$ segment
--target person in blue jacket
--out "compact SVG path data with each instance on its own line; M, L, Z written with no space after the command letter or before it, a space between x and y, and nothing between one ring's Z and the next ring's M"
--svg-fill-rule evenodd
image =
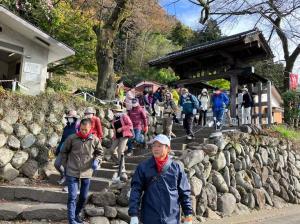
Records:
M184 224L192 224L192 206L190 196L191 192L189 183L186 175L182 167L168 156L170 149L170 140L166 135L160 134L155 137L151 142L153 156L149 159L139 164L132 179L128 213L131 218L130 224L138 224L140 222L144 224L180 224L180 204L184 215Z
M56 169L60 174L61 178L58 182L59 184L63 184L66 180L65 173L65 171L61 163L62 162L62 158L60 153L63 147L63 145L66 139L71 135L76 133L77 126L79 125L79 116L78 116L76 111L74 110L70 110L65 117L65 118L67 121L66 125L64 128L62 136L59 144L57 148L56 147L55 155L57 156L55 161L54 165Z
M184 88L183 88L181 92L180 100L179 101L179 105L180 105L182 109L183 119L183 126L186 131L187 137L187 139L192 139L194 136L193 130L193 126L194 118L199 108L199 102L197 98L193 95L189 93L188 89Z
M220 130L222 127L223 123L223 119L225 110L229 103L229 98L227 94L223 92L220 88L217 88L211 99L212 103L213 116L215 121L215 126L216 130Z

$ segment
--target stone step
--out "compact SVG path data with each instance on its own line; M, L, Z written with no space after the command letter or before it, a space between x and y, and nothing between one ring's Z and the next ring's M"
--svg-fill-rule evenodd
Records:
M17 186L1 185L0 188L0 199L5 200L12 201L16 201L25 200L38 202L43 203L55 203L64 204L67 202L68 194L65 192L63 192L61 187L48 187L40 186L42 187L22 186Z
M20 201L15 201L13 202L9 201L7 202L2 202L0 205L0 220L5 221L13 220L17 219L28 220L46 220L51 223L54 221L59 221L66 220L67 216L67 208L66 204L40 203L36 203Z
M150 154L146 156L138 156L126 157L125 161L129 163L136 164L138 164L143 161L151 157L151 154Z
M108 188L111 184L112 183L111 178L96 177L92 177L91 179L90 188L91 191L95 191L99 192L104 190ZM47 175L49 183L53 184L57 184L57 182L60 178L60 176L57 172L53 171L54 172L48 172Z
M112 162L102 162L101 165L102 168L109 169L115 169L114 165L116 165ZM134 171L136 168L137 164L129 163L128 164L126 160L125 162L125 166L126 170L130 171Z
M111 179L113 178L114 174L118 172L118 169L114 168L115 169L108 169L102 168L100 169L95 171L93 175L96 177ZM130 170L128 170L126 171L128 175L129 175L134 171Z

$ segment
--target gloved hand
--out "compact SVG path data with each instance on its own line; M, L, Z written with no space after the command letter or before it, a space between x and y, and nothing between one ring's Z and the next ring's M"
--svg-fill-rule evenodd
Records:
M97 160L93 160L92 167L93 171L97 170L100 166L99 165L99 161Z
M148 126L145 126L143 132L144 130L145 135L148 131Z
M139 222L138 217L131 217L130 224L139 224Z
M187 224L192 224L192 215L189 215L184 218L184 222L182 223Z
M197 113L197 109L193 109L193 115L196 115Z

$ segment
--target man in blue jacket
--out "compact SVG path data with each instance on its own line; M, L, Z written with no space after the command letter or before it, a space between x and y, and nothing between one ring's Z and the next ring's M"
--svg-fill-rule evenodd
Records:
M170 151L170 139L165 135L159 134L151 141L153 157L139 164L136 170L131 183L131 192L128 212L131 218L130 224L139 224L139 218L142 224L180 224L180 204L182 208L184 216L184 224L192 224L192 207L190 197L190 185L182 167L171 159L168 155Z
M66 116L65 117L65 118L67 122L65 127L64 128L60 143L56 149L55 154L57 156L55 161L54 165L56 169L60 174L61 178L58 182L59 184L63 184L64 183L66 179L65 175L65 171L61 163L62 159L60 152L62 149L65 141L70 135L75 134L76 130L76 125L77 127L78 123L79 116L78 116L76 111L74 110L70 110Z
M225 109L228 105L229 103L229 99L227 95L219 88L218 88L213 95L211 99L212 103L213 116L215 121L215 126L216 130L220 130L222 128L223 120Z
M193 128L194 117L196 114L199 107L199 102L197 98L193 95L189 93L188 89L184 88L183 87L181 94L179 102L179 104L182 108L183 120L183 126L186 131L187 137L189 140L193 138L194 137Z

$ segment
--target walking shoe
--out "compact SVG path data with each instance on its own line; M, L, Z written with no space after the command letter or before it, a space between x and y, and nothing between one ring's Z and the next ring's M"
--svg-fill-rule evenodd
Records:
M76 222L81 224L84 223L83 218L79 215L77 215L75 219Z
M120 180L126 182L128 179L128 177L126 173L124 171L120 176Z
M127 156L131 157L133 154L133 152L129 152L128 151Z
M68 193L68 186L64 186L62 190L63 191Z
M176 135L172 132L171 131L171 136L172 138L176 138Z
M190 135L188 135L187 138L187 140L192 140L192 136Z
M66 181L66 177L64 176L58 181L56 182L60 185L61 185Z

